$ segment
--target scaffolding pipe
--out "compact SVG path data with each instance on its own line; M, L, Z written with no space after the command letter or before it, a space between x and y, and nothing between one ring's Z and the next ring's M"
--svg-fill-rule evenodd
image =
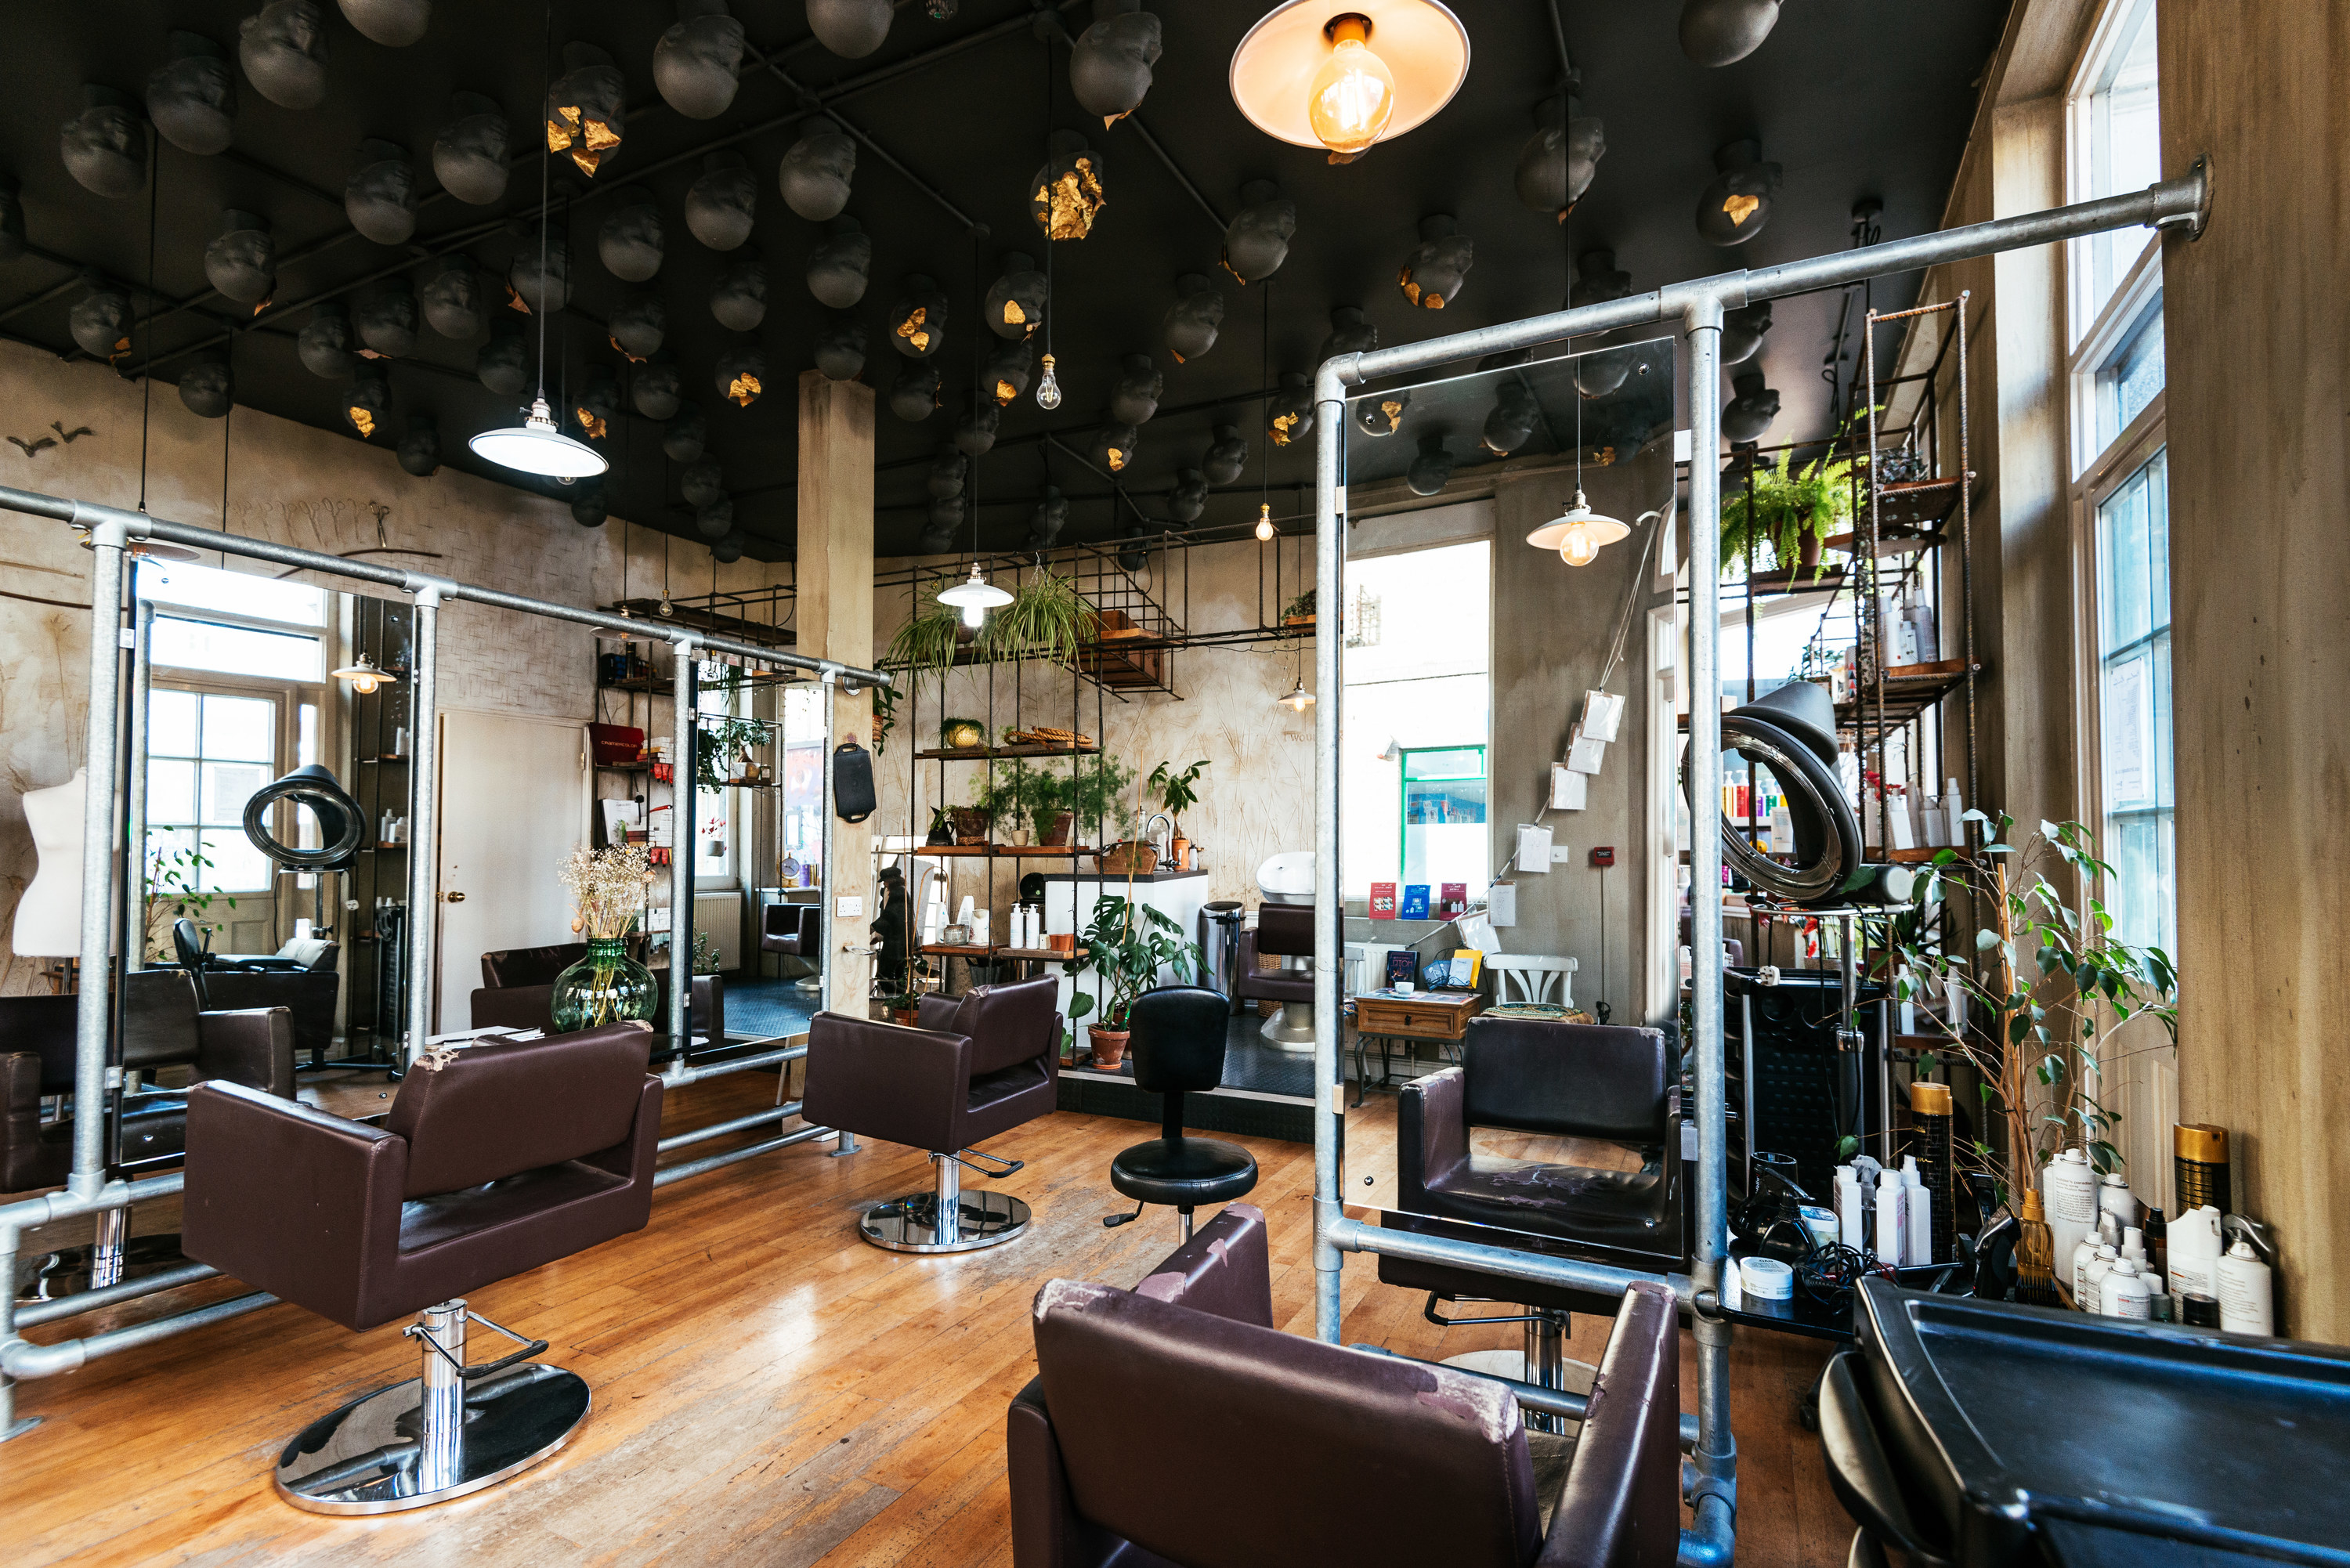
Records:
M16 1337L0 1344L0 1372L15 1379L45 1377L74 1371L92 1360L231 1319L278 1303L278 1298L265 1293L255 1293L179 1314L77 1339L39 1345Z
M698 761L693 749L696 702L694 676L697 639L688 632L676 637L673 645L672 771L671 842L670 981L667 1033L674 1065L682 1062L689 1049L688 1017L694 944L691 857L695 850L698 811Z
M1444 1236L1372 1225L1343 1216L1326 1228L1330 1245L1338 1251L1372 1253L1433 1265L1468 1269L1546 1286L1598 1295L1621 1296L1635 1283L1658 1283L1672 1290L1679 1303L1687 1310L1694 1299L1694 1282L1688 1276L1648 1272L1555 1255L1519 1251Z
M800 1143L834 1135L836 1129L827 1127L803 1127L784 1136L660 1170L653 1179L655 1189Z
M218 1276L218 1270L202 1263L189 1263L120 1284L17 1306L14 1324L20 1330L133 1301Z
M122 940L122 960L125 972L135 972L145 968L146 928L144 889L146 867L147 769L140 764L147 753L151 641L155 613L153 603L139 598L134 566L129 586L133 628L128 752L130 772L125 790L126 819Z
M785 1105L768 1107L737 1117L697 1128L660 1140L657 1147L661 1153L795 1116L801 1112L801 1102L794 1101Z
M437 621L444 587L437 582L423 579L414 587L413 677L410 779L408 954L409 980L406 1062L410 1069L428 1049L435 992L432 967L438 946L438 911L436 811L440 783L437 769Z

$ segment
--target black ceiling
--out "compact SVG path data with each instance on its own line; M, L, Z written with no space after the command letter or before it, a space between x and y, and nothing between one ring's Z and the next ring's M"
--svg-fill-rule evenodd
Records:
M1347 167L1269 140L1241 118L1225 86L1230 56L1266 0L1163 4L1165 51L1138 119L1088 133L1104 156L1108 202L1089 239L1055 245L1055 343L1067 398L1055 414L1016 401L974 479L985 545L1016 547L1042 483L1077 497L1065 539L1104 537L1139 515L1161 517L1176 470L1197 465L1217 421L1240 423L1253 449L1243 483L1210 499L1209 524L1252 517L1266 445L1255 404L1261 371L1309 371L1335 305L1360 305L1390 344L1558 308L1567 269L1560 226L1515 197L1516 156L1561 68L1545 4L1455 0L1474 51L1467 85L1436 119ZM1564 0L1561 9L1586 113L1604 119L1608 150L1571 223L1574 249L1610 248L1638 288L1846 246L1856 198L1877 197L1888 238L1935 226L2007 0L1888 5L1871 0L1795 0L1759 51L1726 69L1699 68L1677 47L1674 4ZM328 99L302 113L270 103L240 73L234 149L208 159L159 142L152 286L173 302L204 295L203 250L230 206L268 217L282 257L345 236L282 268L273 306L234 345L237 400L307 424L343 430L341 389L304 370L293 341L317 295L365 299L380 274L463 244L494 278L503 275L539 197L535 134L544 85L539 8L441 2L421 43L389 49L363 38L329 4ZM685 119L655 93L650 61L674 8L637 0L556 0L553 36L608 50L629 84L625 142L590 182L568 173L575 308L556 317L549 376L619 364L598 324L629 289L597 261L595 238L616 188L641 184L655 192L669 231L660 290L687 397L702 407L748 553L785 557L794 540L795 377L825 314L801 279L819 230L784 205L775 178L805 100L751 56L733 105L715 120ZM946 205L862 149L848 211L874 237L865 377L885 394L899 368L881 325L905 273L930 274L951 300L941 364L948 407L920 426L880 410L879 552L910 552L926 522L926 472L993 338L975 308L1004 251L1045 252L1024 206L1047 129L1086 124L1070 93L1066 47L1046 50L1030 33L1026 0L967 0L944 22L902 3L886 44L862 61L835 58L809 37L800 5L736 5L753 43L809 93L879 78L830 103ZM0 268L0 332L65 352L77 286L34 304L86 264L141 287L149 272L148 198L91 195L62 166L57 128L78 110L85 81L141 96L174 28L207 35L234 53L247 3L170 0L150 7L51 7L13 27L0 166L20 178L31 252ZM372 440L390 447L417 410L437 417L446 465L505 478L467 452L463 438L515 412L473 379L475 348L424 331L415 358L389 362L395 410ZM502 205L475 208L437 192L429 151L458 89L492 95L512 118L519 162ZM1819 435L1830 418L1822 367L1843 301L1829 296L1781 303L1760 361L1785 404L1767 441ZM710 382L713 359L733 341L704 304L720 272L754 254L769 267L768 394L747 410L722 403ZM1700 241L1691 217L1719 145L1752 135L1785 175L1766 232L1729 252ZM362 137L398 141L414 155L426 201L408 247L350 235L340 196ZM741 252L712 253L685 233L681 203L711 143L743 154L759 182L757 229ZM654 425L624 412L607 442L612 514L693 535ZM1243 182L1275 179L1299 209L1291 252L1270 285L1239 287L1214 265ZM1122 478L1131 510L1083 462L1124 355L1150 353L1166 377L1161 406ZM1424 214L1452 213L1478 247L1463 292L1440 314L1409 306L1395 278ZM1159 336L1178 273L1214 272L1229 307L1214 350L1178 366ZM125 362L175 382L192 350L248 314L216 296L159 320ZM1311 443L1274 452L1268 479L1279 490L1311 483ZM1877 303L1904 304L1915 280L1894 280ZM1199 194L1191 194L1145 140L1154 138ZM1089 4L1063 7L1073 32L1091 19ZM993 230L976 236L946 206Z

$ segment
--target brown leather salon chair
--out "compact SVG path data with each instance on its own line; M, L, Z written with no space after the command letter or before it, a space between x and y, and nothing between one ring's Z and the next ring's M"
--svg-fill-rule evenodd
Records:
M1130 1010L1132 1077L1137 1089L1161 1096L1162 1137L1125 1148L1113 1160L1109 1177L1114 1189L1137 1202L1135 1213L1107 1216L1105 1227L1118 1227L1139 1218L1144 1207L1155 1203L1176 1208L1181 1240L1191 1237L1195 1207L1234 1200L1253 1190L1260 1175L1255 1158L1237 1145L1213 1138L1185 1136L1183 1123L1187 1093L1209 1091L1220 1086L1230 1025L1229 1002L1221 992L1199 987L1163 987L1138 997Z
M1235 1009L1253 1001L1275 1001L1282 1004L1280 1011L1262 1024L1261 1033L1267 1043L1291 1049L1311 1049L1313 1043L1313 976L1309 962L1315 953L1315 909L1310 905L1284 905L1268 902L1260 906L1256 927L1243 929L1234 977L1233 1000ZM1262 972L1257 966L1260 955L1293 961L1281 969Z
M1039 1375L1014 1397L1007 1417L1007 1440L1015 1568L1251 1568L1268 1563L1342 1563L1365 1568L1670 1568L1679 1539L1679 1376L1674 1297L1662 1285L1637 1284L1626 1297L1545 1527L1528 1437L1514 1399L1502 1384L1456 1369L1333 1345L1274 1330L1263 1213L1239 1203L1225 1210L1132 1290L1055 1279L1039 1291L1033 1312Z
M760 952L819 963L822 959L822 905L818 903L795 904L778 902L764 906L759 945ZM809 976L799 981L799 989L812 991L821 989L820 976Z
M1470 1021L1463 1038L1462 1064L1419 1078L1402 1089L1398 1111L1398 1210L1382 1216L1384 1225L1655 1272L1685 1267L1689 1239L1682 1194L1677 1053L1663 1030L1487 1016ZM1430 1293L1424 1313L1431 1323L1523 1323L1526 1333L1526 1382L1558 1387L1571 1311L1614 1314L1617 1299L1450 1267L1380 1256L1380 1281ZM1471 1135L1479 1127L1612 1143L1638 1152L1638 1169L1617 1170L1477 1153ZM1523 1307L1519 1314L1448 1319L1438 1313L1440 1303L1497 1301Z
M311 1512L361 1514L401 1511L468 1494L504 1480L560 1449L588 1413L590 1392L577 1375L529 1360L546 1347L468 1311L463 1294L644 1227L650 1213L662 1085L646 1072L652 1034L640 1024L626 1023L544 1040L478 1045L422 1059L402 1080L383 1127L356 1123L231 1085L205 1085L192 1095L182 1237L189 1256L358 1332L416 1313L404 1335L421 1340L421 1376L368 1394L307 1427L280 1452L275 1480L281 1497ZM479 1366L464 1364L469 1320L524 1345L520 1351Z
M891 1251L926 1253L967 1251L1009 1241L1025 1231L1031 1213L1026 1203L998 1191L962 1192L960 1174L964 1166L993 1180L1022 1169L1022 1162L981 1153L972 1146L1055 1109L1061 1020L1056 1005L1058 981L1050 976L1010 984L976 987L958 998L923 997L913 1029L821 1012L811 1020L802 1116L808 1123L928 1150L936 1172L934 1190L886 1201L863 1215L858 1232L868 1243Z

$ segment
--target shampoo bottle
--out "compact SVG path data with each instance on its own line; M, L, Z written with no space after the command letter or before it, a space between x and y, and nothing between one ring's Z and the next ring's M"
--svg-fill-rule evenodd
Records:
M1876 1207L1875 1254L1878 1262L1898 1268L1906 1260L1905 1224L1906 1211L1902 1185L1896 1172L1880 1173L1877 1185Z
M1847 1164L1835 1167L1835 1209L1839 1223L1839 1240L1843 1246L1863 1251L1866 1251L1866 1225L1857 1171L1853 1166Z
M1904 1157L1901 1190L1905 1230L1903 1262L1911 1267L1934 1263L1933 1192L1925 1186L1915 1156Z
M2227 1332L2268 1335L2274 1334L2272 1269L2241 1237L2217 1263L2220 1326Z
M2115 1263L2106 1277L2103 1298L2103 1315L2120 1318L2151 1319L2151 1293L2147 1279L2125 1256Z
M2126 1228L2136 1227L2139 1221L2139 1204L2128 1187L2126 1178L2119 1171L2110 1171L2105 1174L2097 1194L2100 1210L2114 1215L2116 1226Z
M2221 1249L2220 1211L2207 1205L2186 1210L2168 1225L2168 1280L2171 1294L2216 1296L2216 1272Z
M2101 1242L2084 1274L2085 1290L2079 1303L2083 1310L2095 1314L2104 1312L2104 1284L2113 1268L2119 1261L2117 1251L2111 1244Z
M2093 1236L2098 1214L2095 1179L2083 1150L2069 1148L2061 1150L2042 1171L2043 1202L2058 1259L2068 1262L2084 1237Z

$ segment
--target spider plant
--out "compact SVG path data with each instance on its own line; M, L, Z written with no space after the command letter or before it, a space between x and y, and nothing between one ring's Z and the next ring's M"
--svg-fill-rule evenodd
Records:
M1071 578L1044 566L1017 586L1012 602L994 614L982 639L987 658L1007 661L1037 659L1054 662L1073 662L1077 655L1084 607Z

